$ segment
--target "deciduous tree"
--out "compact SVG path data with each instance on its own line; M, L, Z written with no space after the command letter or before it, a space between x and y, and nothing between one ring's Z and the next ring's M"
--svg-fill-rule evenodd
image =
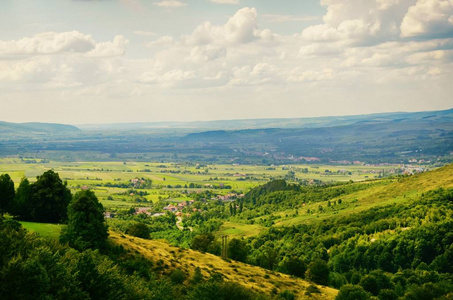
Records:
M61 242L68 242L70 246L80 250L84 250L89 248L94 249L98 249L104 246L108 236L107 226L105 222L103 213L104 209L102 205L98 200L94 192L88 190L77 192L68 207L68 226L64 229L60 238Z

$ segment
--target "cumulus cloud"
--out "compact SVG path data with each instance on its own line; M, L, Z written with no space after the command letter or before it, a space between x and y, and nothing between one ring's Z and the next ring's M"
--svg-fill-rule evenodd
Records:
M230 18L226 24L222 26L217 26L213 25L209 22L206 22L197 27L190 36L186 36L185 40L188 44L195 45L200 45L212 43L219 44L238 44L251 42L259 36L260 32L257 26L257 10L254 8L246 8L239 9L236 14Z
M124 55L126 50L126 47L129 41L124 37L122 36L116 36L113 41L114 42L101 42L97 44L96 45L94 49L87 53L87 56L96 57L120 56Z
M200 62L205 62L225 57L227 52L225 48L214 45L205 45L201 46L196 46L192 49L190 53L190 57L193 61Z
M187 6L187 4L179 1L173 0L163 0L165 1L155 2L153 3L155 6L167 8L177 8Z
M317 42L346 41L350 44L359 45L375 44L386 40L395 38L399 36L399 26L409 7L413 4L413 0L372 0L368 1L354 0L324 0L320 3L327 7L327 12L323 18L323 23L306 28L302 33L302 37L307 41Z
M265 63L259 63L252 67L248 65L240 67L234 67L232 77L230 81L230 85L256 85L260 84L269 83L275 84L278 82L276 74L277 70L277 67L273 65Z
M28 37L17 40L9 41L0 41L0 55L18 55L31 54L35 55L42 54L52 54L69 52L70 53L78 53L87 52L94 49L96 45L91 35L86 35L76 31L72 31L70 32L61 32L63 33L51 32L41 33L29 38Z
M0 41L0 56L27 55L54 55L66 53L72 54L83 53L89 56L116 56L124 54L128 41L122 36L116 36L112 42L104 42L96 43L91 35L83 34L77 31L69 32L51 32L41 33L29 38L28 37L17 40L7 41Z
M402 37L427 36L444 36L448 34L453 34L453 1L449 0L418 0L417 3L409 8L407 13L402 21L400 28Z
M111 41L98 43L89 35L74 31L61 33L51 32L38 34L33 37L10 41L0 41L0 82L41 83L43 88L70 88L77 87L83 84L91 85L110 80L123 72L124 68L119 59L124 55L128 41L122 36L117 36Z

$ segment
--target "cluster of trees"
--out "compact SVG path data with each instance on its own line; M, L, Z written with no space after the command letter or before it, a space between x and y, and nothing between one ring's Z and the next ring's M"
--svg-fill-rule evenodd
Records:
M7 173L0 176L0 205L2 213L7 212L21 220L41 222L58 223L67 221L67 208L71 200L72 196L70 191L67 187L67 183L62 181L56 172L49 170L38 176L36 182L30 183L26 177L22 179L16 193L14 189L14 183Z
M30 184L27 178L23 178L16 193L14 187L14 183L8 174L4 174L0 175L0 207L2 219L4 212L8 212L20 220L51 223L67 223L67 225L62 231L60 238L61 242L67 243L72 247L79 250L92 249L99 249L104 247L108 236L107 226L104 219L104 208L92 191L88 190L79 191L73 197L65 182L63 183L58 174L51 170L49 170L38 176L35 183Z

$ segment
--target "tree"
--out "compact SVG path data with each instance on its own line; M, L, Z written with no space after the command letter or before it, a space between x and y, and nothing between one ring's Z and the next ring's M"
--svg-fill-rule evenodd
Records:
M239 239L234 238L229 242L228 247L228 254L229 258L230 258L237 261L245 262L247 258L248 252L247 246L246 242Z
M31 186L27 178L23 177L18 188L12 205L11 206L10 213L15 216L17 216L22 220L30 220L31 216L30 214L31 212L30 202L31 200Z
M282 272L302 278L304 278L304 275L306 271L307 267L304 261L297 257L292 256L290 257L285 257L282 261L279 267L279 268Z
M199 235L193 238L193 239L191 243L191 248L198 251L202 252L206 252L217 255L220 255L221 249L221 247L219 243L215 240L215 236L211 233L210 233L203 235Z
M338 300L366 300L370 298L369 294L360 286L352 285L348 284L341 287L339 292L335 299Z
M43 173L41 176L37 176L37 181L31 185L31 218L33 221L54 223L65 222L67 219L67 208L72 196L70 191L67 187L67 182L63 183L58 174L51 170L50 170Z
M0 213L2 218L4 213L4 212L8 211L14 199L15 195L14 182L13 182L8 174L4 174L0 175Z
M137 237L147 239L151 238L150 237L149 229L147 225L143 223L137 222L138 223L131 224L126 230L126 234L128 234Z
M104 246L108 236L107 226L105 222L103 213L104 209L102 205L98 200L94 192L88 190L77 192L68 207L68 225L62 232L60 239L63 242L68 242L70 246L79 250L84 250L89 248L94 249L102 248Z
M309 280L314 282L315 283L323 285L327 285L328 283L329 271L327 264L324 260L316 259L318 260L313 261L309 264L308 269L305 274L305 277Z

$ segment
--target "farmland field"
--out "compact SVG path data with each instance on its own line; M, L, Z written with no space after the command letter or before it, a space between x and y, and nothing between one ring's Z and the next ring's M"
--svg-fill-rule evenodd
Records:
M273 166L211 164L207 165L192 163L171 163L122 161L114 162L63 162L22 158L0 158L0 173L9 173L17 188L22 177L26 177L32 182L46 170L52 169L58 173L63 180L67 181L69 188L74 192L83 187L87 187L93 190L106 208L112 208L127 207L145 202L156 202L161 199L173 202L179 202L190 199L190 193L211 190L215 190L216 194L223 195L233 192L244 193L252 188L276 178L284 178L291 172L294 180L319 180L324 182L343 181L362 181L388 175L401 169L397 166L349 165L345 166L331 165L285 165ZM134 179L150 179L153 185L140 189L143 193L139 197L135 194L129 192L128 184Z

